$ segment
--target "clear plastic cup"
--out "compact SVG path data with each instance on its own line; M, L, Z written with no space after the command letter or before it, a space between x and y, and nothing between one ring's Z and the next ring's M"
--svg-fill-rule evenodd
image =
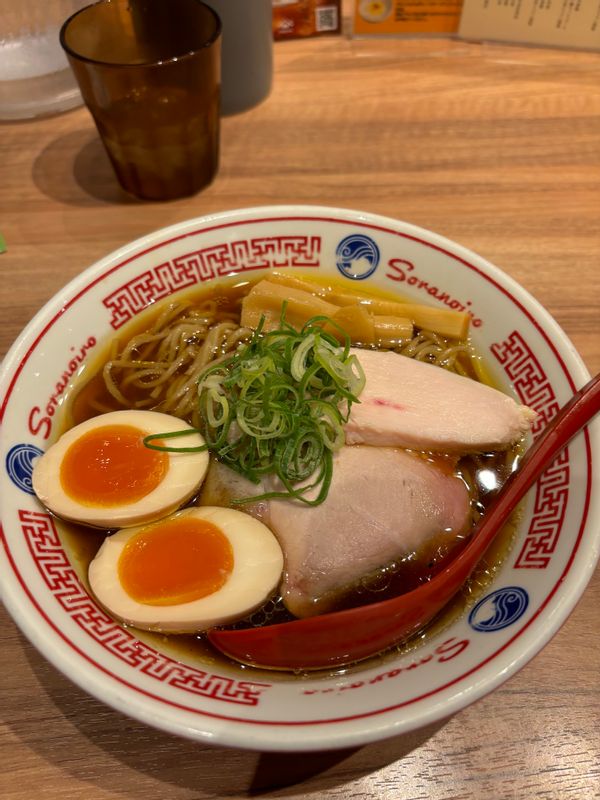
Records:
M82 99L75 79L59 42L59 31L64 19L86 5L89 0L0 0L0 120L15 120L31 118L64 111L82 105Z

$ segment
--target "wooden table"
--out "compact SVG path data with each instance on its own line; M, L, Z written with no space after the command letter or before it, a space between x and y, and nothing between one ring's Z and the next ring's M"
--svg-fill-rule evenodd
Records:
M0 259L1 355L33 314L60 287L96 259L144 233L197 215L258 204L301 202L359 208L399 218L436 230L489 258L533 293L551 312L571 338L592 373L600 370L600 55L445 41L372 41L335 37L276 44L274 92L260 107L223 121L221 171L211 187L196 197L166 204L141 204L127 199L118 190L87 111L82 109L50 119L0 126L0 227L9 249ZM254 797L383 799L542 798L587 800L600 795L600 575L598 571L577 609L549 646L496 692L444 723L414 734L351 751L303 756L280 756L205 747L161 733L118 715L77 689L37 654L4 614L0 631L3 728L0 744L0 796L6 800L193 800Z

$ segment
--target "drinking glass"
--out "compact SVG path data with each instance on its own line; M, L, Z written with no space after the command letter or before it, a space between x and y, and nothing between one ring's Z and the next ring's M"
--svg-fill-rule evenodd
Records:
M0 120L20 120L61 112L82 104L82 99L74 77L59 42L59 29L65 18L87 4L88 0L0 0Z
M95 122L118 179L124 189L140 198L156 200L167 200L194 194L212 181L218 168L219 148L220 60L221 24L218 15L200 0L101 0L68 18L60 31L60 40L76 77L84 100Z

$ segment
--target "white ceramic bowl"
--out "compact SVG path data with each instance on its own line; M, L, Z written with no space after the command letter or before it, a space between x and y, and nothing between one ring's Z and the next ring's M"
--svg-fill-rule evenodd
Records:
M598 559L600 544L598 469L592 478L592 459L600 460L598 422L579 435L529 494L512 549L490 585L472 608L415 649L332 676L300 677L253 671L223 662L194 662L141 640L112 621L86 593L62 545L57 526L31 492L31 462L51 439L55 412L82 360L103 340L149 304L176 291L232 274L255 276L271 268L295 268L398 291L414 299L471 311L473 340L504 388L538 411L540 428L589 376L568 338L543 308L514 281L479 256L439 236L409 224L361 212L322 207L282 206L239 210L185 222L152 234L111 254L81 274L41 310L6 357L2 370L1 491L4 550L0 561L3 602L24 633L55 666L92 695L123 712L156 727L206 742L259 750L312 750L353 746L409 731L450 715L498 686L534 656L559 628L583 592Z

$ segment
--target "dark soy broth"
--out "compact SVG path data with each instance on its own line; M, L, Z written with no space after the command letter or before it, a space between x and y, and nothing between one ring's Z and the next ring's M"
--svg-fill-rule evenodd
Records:
M469 537L469 530L452 541L442 535L419 550L366 576L355 586L336 597L335 609L339 610L391 598L416 587L426 581L463 547ZM93 416L124 407L108 392L102 375L104 364L132 337L151 328L165 306L165 301L143 312L108 341L103 344L86 365L77 383L69 392L60 421L61 432ZM471 527L485 511L485 507L515 467L521 450L520 444L507 451L459 458L422 452L420 456L459 476L469 488L471 499ZM357 666L379 663L402 652L409 652L446 627L482 594L509 552L515 533L518 517L517 511L462 590L427 629L389 651ZM190 665L223 665L232 663L213 650L202 635L166 635L131 629L140 640ZM74 567L88 589L87 569L108 532L59 521L59 530ZM217 285L173 296L168 302L184 301L198 306L213 302L224 315L239 316L241 301L250 286L248 282L223 281ZM231 626L238 628L288 621L292 618L279 597L273 597L246 619ZM192 503L229 505L231 498L205 493L205 489ZM128 387L127 398L133 403L143 398L141 389ZM465 359L463 366L477 380L476 373ZM242 667L252 673L264 677L264 670ZM373 296L396 299L393 295L380 292ZM334 674L345 673L354 669L345 667ZM334 673L317 671L317 675Z

